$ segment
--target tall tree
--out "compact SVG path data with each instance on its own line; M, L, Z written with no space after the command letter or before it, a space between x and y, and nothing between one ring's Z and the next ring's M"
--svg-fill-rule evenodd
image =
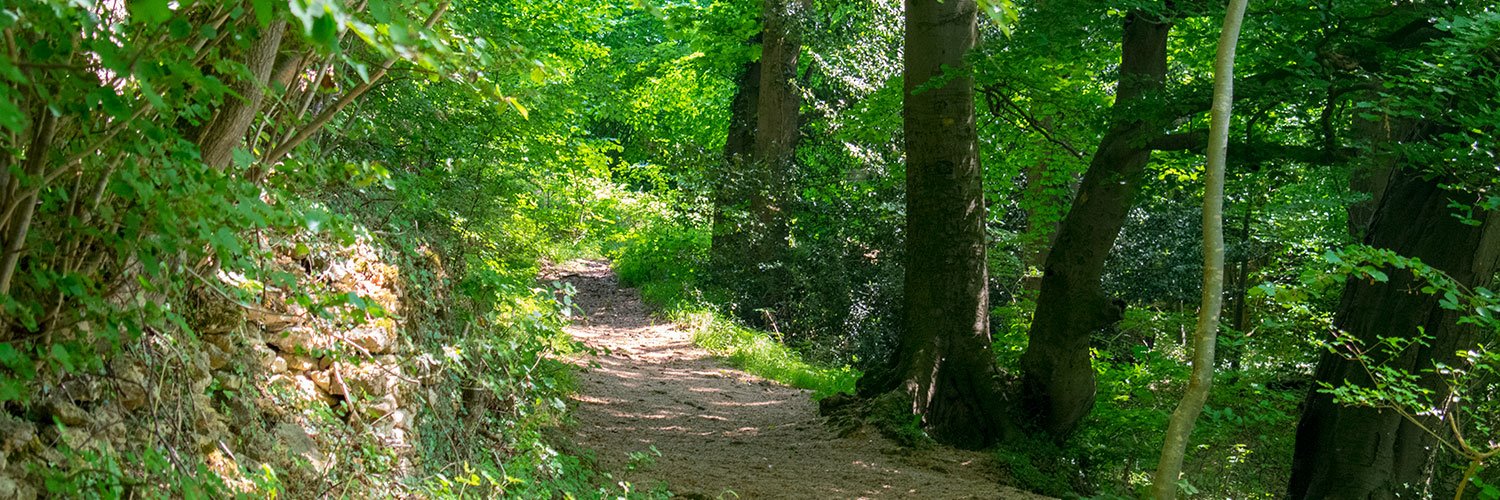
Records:
M736 80L736 91L730 106L730 121L724 148L724 160L714 180L714 207L710 256L713 274L727 285L746 273L740 272L743 258L743 249L748 245L750 233L741 229L744 225L745 202L752 187L747 180L748 172L752 171L760 88L761 69L759 60L745 63Z
M913 413L920 415L933 438L960 445L975 446L996 441L1003 426L997 425L1003 412L989 336L985 214L981 170L977 151L973 81L960 67L977 40L976 3L972 0L907 0L905 13L904 128L906 144L906 210L905 329L900 341L898 372L903 390L913 398Z
M1039 428L1059 438L1070 434L1093 406L1095 382L1088 346L1090 334L1118 321L1123 311L1103 293L1101 282L1105 261L1132 205L1151 152L1151 141L1160 137L1163 123L1143 106L1163 89L1167 66L1167 40L1173 23L1160 12L1133 11L1125 17L1119 80L1111 124L1090 163L1072 207L1059 228L1053 251L1048 254L1026 351L1021 360L1024 405L1029 415L1033 415Z
M756 166L756 180L760 187L751 198L751 211L756 225L764 234L758 235L750 249L758 264L770 264L783 257L787 245L788 227L785 205L789 197L789 181L800 133L798 117L801 99L796 83L799 57L802 43L801 26L809 0L765 0L764 8L758 108L753 155Z
M1187 443L1211 389L1214 371L1216 339L1223 301L1224 269L1223 202L1228 143L1233 102L1234 62L1240 31L1248 0L1230 0L1220 36L1214 68L1214 93L1212 103L1209 146L1205 171L1205 187L1202 216L1204 261L1201 306L1196 330L1191 374L1188 386L1180 403L1172 413L1152 486L1153 496L1159 499L1175 499Z
M788 280L785 262L789 241L787 203L791 197L790 182L799 135L800 92L796 84L798 61L801 50L803 17L808 7L808 0L766 0L763 5L760 60L748 64L740 79L732 110L730 135L725 145L730 171L720 181L722 186L717 194L714 256L720 270L728 271L726 283L741 290L740 314L748 319L758 319L753 311L776 308L782 301L781 294ZM744 204L743 215L725 212L729 204Z
M1298 428L1289 498L1389 498L1402 494L1419 493L1429 464L1436 439L1415 423L1393 412L1339 405L1327 394L1315 389L1308 393ZM1452 277L1458 284L1471 288L1487 283L1500 266L1500 211L1479 214L1480 225L1469 225L1452 215L1451 194L1441 186L1441 180L1424 178L1422 173L1405 169L1396 171L1375 212L1364 243L1414 258ZM1428 345L1406 351L1399 359L1388 360L1386 366L1421 374L1438 363L1455 364L1454 354L1475 342L1475 329L1458 324L1462 312L1440 308L1440 297L1412 292L1423 287L1410 273L1392 272L1386 282L1351 279L1346 286L1334 324L1368 345L1382 338L1410 338L1420 332L1432 337ZM1323 354L1315 373L1316 380L1331 384L1366 384L1371 381L1363 366L1332 352ZM1427 377L1433 391L1446 391L1440 381Z
M1409 257L1446 274L1457 286L1472 290L1490 285L1500 267L1500 213L1492 204L1454 210L1455 204L1486 197L1495 190L1494 155L1500 147L1489 128L1500 119L1492 104L1500 84L1492 78L1474 78L1500 72L1500 61L1493 58L1493 41L1500 19L1487 4L1443 4L1438 11L1403 7L1384 17L1397 19L1396 28L1367 46L1380 57L1349 57L1350 65L1369 69L1378 85L1367 97L1374 99L1351 124L1357 140L1368 141L1356 163L1373 175L1354 184L1371 191L1368 205L1350 208L1351 227L1367 246ZM1288 498L1386 498L1436 494L1456 485L1442 480L1446 456L1435 452L1438 437L1429 432L1465 428L1453 411L1420 412L1412 421L1396 412L1344 405L1317 387L1306 395L1297 434ZM1414 375L1434 401L1471 404L1461 393L1474 388L1450 386L1434 371L1438 365L1463 366L1457 354L1493 337L1460 318L1476 312L1443 308L1443 294L1422 293L1425 283L1409 271L1387 268L1385 280L1351 279L1346 282L1333 323L1337 330L1368 347L1388 339L1427 339L1399 352L1375 352L1368 360L1352 359L1331 351L1323 354L1314 373L1319 385L1370 387L1373 378L1365 363Z

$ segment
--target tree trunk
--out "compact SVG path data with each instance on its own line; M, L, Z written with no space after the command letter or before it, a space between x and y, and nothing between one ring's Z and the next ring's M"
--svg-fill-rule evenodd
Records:
M908 0L906 7L904 127L907 160L905 305L906 325L900 344L898 372L905 392L912 397L914 414L921 415L930 435L939 440L961 446L984 446L1000 438L1003 401L999 394L993 356L990 349L984 200L977 146L973 84L966 72L946 76L945 69L961 68L977 40L976 5L973 0ZM936 80L948 80L940 87L918 90Z
M1342 406L1334 402L1330 396L1313 389L1307 396L1298 428L1289 498L1385 498L1421 496L1427 468L1437 445L1433 437L1394 412ZM1482 286L1493 277L1500 262L1500 212L1478 213L1482 225L1470 226L1453 217L1449 202L1453 194L1438 186L1442 179L1424 179L1421 172L1396 170L1375 212L1365 239L1366 244L1418 259L1467 287ZM1476 341L1474 328L1456 324L1462 313L1440 308L1438 297L1414 291L1421 288L1409 272L1391 272L1387 283L1351 279L1346 285L1334 325L1368 344L1383 336L1409 338L1423 331L1433 338L1428 347L1408 350L1388 365L1419 374L1437 362L1453 364L1455 352ZM1370 381L1362 366L1333 353L1324 353L1315 372L1317 382L1366 384ZM1434 391L1447 390L1439 381L1428 379Z
M760 61L748 63L739 79L737 93L731 105L731 123L725 147L726 171L717 180L711 259L714 279L737 295L736 314L753 324L760 324L785 302L783 294L789 279L786 261L789 243L788 202L791 197L790 182L799 136L800 94L796 85L802 18L807 8L807 0L766 0L763 4Z
M271 83L272 72L287 24L285 20L277 20L266 27L246 55L245 65L250 71L252 80L239 82L234 88L240 98L228 100L200 134L197 141L203 163L221 170L229 165L234 147L242 144L246 133L256 116L260 113L267 87Z
M1249 320L1248 297L1251 254L1251 225L1255 210L1253 193L1245 203L1244 213L1240 220L1240 226L1236 236L1240 248L1230 280L1229 294L1226 298L1227 308L1231 311L1229 320L1233 329L1233 343L1224 347L1221 358L1229 370L1236 372L1240 369Z
M753 190L749 195L752 230L748 249L749 265L746 269L755 280L752 298L757 299L752 307L774 310L783 302L783 293L789 280L785 262L789 244L788 203L791 197L790 182L799 136L800 93L796 85L799 54L801 50L801 26L808 0L765 0L763 18L763 34L758 105L753 150L752 174Z
M1223 302L1224 268L1223 201L1228 142L1233 99L1234 63L1240 30L1248 0L1230 0L1219 40L1214 68L1214 91L1210 125L1210 139L1205 170L1205 188L1202 219L1204 260L1201 305L1195 336L1191 376L1183 397L1170 418L1152 487L1153 497L1168 500L1176 497L1177 485L1189 439L1210 392L1214 375L1216 338Z
M749 195L749 187L746 174L752 164L761 74L759 61L747 62L737 81L737 88L730 107L731 115L721 171L714 178L714 208L710 257L711 274L724 285L733 285L738 277L746 273L739 272L745 264L744 251L748 243L747 234L743 231L748 207L745 202Z
M1114 122L1101 141L1070 210L1060 226L1056 243L1048 256L1030 334L1030 342L1021 360L1024 405L1040 429L1060 439L1070 434L1093 407L1095 383L1088 346L1090 334L1119 320L1124 311L1102 293L1101 278L1106 257L1119 233L1137 191L1151 152L1147 143L1161 132L1153 120L1142 118L1141 103L1162 89L1166 71L1166 46L1172 23L1135 11L1125 18L1120 79L1116 100Z
M1025 185L1023 192L1026 202L1022 204L1026 211L1026 226L1021 245L1021 261L1024 274L1022 278L1022 287L1028 298L1034 300L1042 282L1040 271L1044 266L1051 248L1055 241L1060 220L1056 219L1052 208L1069 201L1062 196L1056 196L1047 181L1048 169L1055 164L1045 157L1026 166L1023 172ZM1033 269L1039 270L1036 274L1031 273Z
M1351 204L1347 209L1347 225L1351 235L1358 239L1362 238L1371 221L1390 180L1397 161L1397 155L1392 149L1393 145L1413 132L1413 124L1408 120L1395 119L1383 113L1372 118L1366 118L1356 115L1353 128L1355 139L1363 142L1364 153L1357 158L1349 180L1349 188L1352 192L1367 195L1367 199Z

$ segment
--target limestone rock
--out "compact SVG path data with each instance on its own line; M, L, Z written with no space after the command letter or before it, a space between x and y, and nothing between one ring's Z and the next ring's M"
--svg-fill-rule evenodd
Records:
M313 328L305 326L298 326L289 328L277 335L270 336L269 343L285 353L311 352L324 346L316 332Z
M116 380L114 384L116 397L116 401L126 410L135 410L145 405L152 394L148 393L147 386L148 381L143 371L137 363L130 361L123 361L123 356L120 361L112 363L112 371Z
M208 343L203 346L204 350L207 354L207 365L210 370L219 370L228 365L231 359L230 352L212 343Z
M59 397L54 397L43 403L43 408L46 412L49 415L66 426L75 427L85 425L89 422L89 414L72 402Z
M399 385L402 381L397 375L400 366L393 365L383 365L378 361L371 361L356 365L341 365L341 371L346 385L357 394L379 397L396 394L399 390Z
M309 378L315 383L318 390L325 393L334 393L332 386L336 385L333 381L332 370L326 371L313 371L308 373Z
M246 311L246 319L251 322L260 325L266 332L277 333L284 331L298 324L302 320L298 316L291 314L283 314L268 310L256 308L251 308Z
M21 449L28 443L36 437L36 428L34 424L14 417L6 413L0 413L0 452L8 453ZM5 497L1 494L0 499Z
M285 373L288 369L288 362L283 356L275 356L269 366L267 366L267 371L274 374L280 374Z
M237 350L233 336L227 333L220 334L206 335L203 338L205 342L218 348L224 352L234 352Z
M368 416L374 419L380 419L393 414L399 409L399 404L396 400L394 395L387 395L363 407Z
M328 458L322 453L314 439L301 427L291 423L282 423L277 426L275 430L278 445L285 447L290 455L301 457L307 460L318 471L325 471L330 464Z
M33 500L37 498L37 492L32 488L22 483L11 477L0 474L0 498L23 500Z
M295 371L300 372L312 370L318 368L319 364L318 360L310 357L297 355L283 355L286 364L286 368L291 371Z
M93 402L98 400L102 396L103 390L102 385L97 377L89 376L70 376L65 378L61 385L62 393L67 395L72 401L85 402Z
M394 337L389 329L380 326L366 325L349 332L346 337L352 342L372 354L381 354L388 353L394 344Z

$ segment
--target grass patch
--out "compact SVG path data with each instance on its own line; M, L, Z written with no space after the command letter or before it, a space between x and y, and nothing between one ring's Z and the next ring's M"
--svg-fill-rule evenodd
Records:
M732 365L762 377L797 387L814 391L814 399L819 399L838 393L852 394L861 372L846 365L839 368L817 366L802 360L800 356L766 332L750 329L724 317L709 307L689 307L674 307L668 311L667 318L692 333L695 344L727 359Z
M698 285L701 265L706 259L709 236L703 229L674 225L666 225L633 234L613 253L615 269L623 282L639 288L642 298L663 316L691 333L696 344L728 360L730 364L758 376L814 392L814 400L840 393L852 394L861 372L849 366L837 367L820 366L808 362L770 333L748 328L723 315L705 295Z

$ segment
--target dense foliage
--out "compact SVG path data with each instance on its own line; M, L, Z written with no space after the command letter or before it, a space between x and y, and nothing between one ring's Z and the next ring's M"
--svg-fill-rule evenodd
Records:
M567 286L537 277L549 263L603 257L667 319L692 328L699 343L753 372L830 397L891 371L905 325L907 251L907 146L903 132L903 5L899 2L702 0L577 2L572 0L19 1L0 8L0 360L0 497L27 491L88 496L350 495L601 497L658 495L612 477L556 431L567 425L571 366L559 359L585 350L560 330L575 313ZM1294 475L1298 424L1316 396L1349 408L1395 412L1435 440L1412 491L1426 496L1494 495L1500 326L1493 263L1499 243L1500 12L1486 2L1267 1L1251 3L1244 30L1224 204L1226 299L1215 385L1189 446L1181 491L1213 497L1282 497ZM1018 486L1052 496L1135 496L1147 490L1168 415L1185 388L1200 284L1203 151L1220 3L981 1L977 47L923 90L972 77L988 276L989 330L999 386L1015 392L1056 235L1083 200L1084 174L1124 125L1135 126L1147 161L1124 200L1124 219L1097 280L1115 317L1087 335L1092 405L1072 432L1049 436L1022 415L993 451ZM797 140L761 213L753 213L765 184L735 184L771 162L737 163L738 103L771 27L796 34L790 87ZM400 409L402 447L386 439L397 408L374 410L384 393L299 401L275 383L269 359L305 360L308 373L363 366L395 367L412 389ZM1412 315L1451 318L1453 352L1431 352L1447 332L1407 331L1367 338L1343 329L1362 308L1346 290L1402 282L1430 303ZM1419 226L1456 221L1481 235L1463 271L1363 243L1404 212ZM1161 91L1119 103L1128 19L1149 19L1169 29ZM784 226L780 252L753 264L721 258L725 227L752 234L768 213ZM382 328L403 340L384 352L344 338L316 350L279 347L287 321L330 334ZM921 419L877 396L870 421L908 444L925 443ZM1383 195L1406 178L1439 185L1445 211L1408 210ZM280 424L296 422L321 441L337 464L290 458ZM1343 360L1369 381L1320 380L1318 366ZM380 288L328 278L342 269L381 277ZM767 29L765 4L792 8Z

